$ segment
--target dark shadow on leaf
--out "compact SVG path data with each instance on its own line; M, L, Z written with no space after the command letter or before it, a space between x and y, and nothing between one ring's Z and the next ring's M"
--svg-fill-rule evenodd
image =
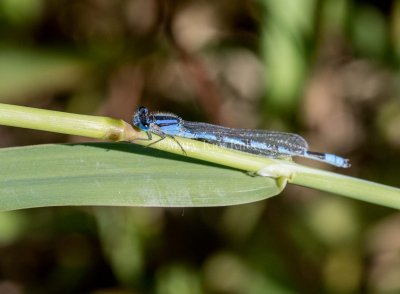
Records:
M97 148L104 149L106 152L111 150L121 152L140 154L140 155L179 161L184 162L203 165L213 167L222 168L244 172L241 170L237 169L213 163L196 159L182 155L178 155L164 151L159 150L125 142L97 142L93 143L91 142L89 143L67 144L62 144L62 145L71 147L78 146L85 146L91 148ZM126 155L129 156L129 154Z

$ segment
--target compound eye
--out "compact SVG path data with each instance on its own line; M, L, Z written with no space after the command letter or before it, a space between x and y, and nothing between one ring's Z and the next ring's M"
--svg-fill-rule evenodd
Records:
M147 116L148 112L148 111L147 107L142 106L141 105L138 109L139 114L142 116L144 115Z
M137 111L138 115L138 119L141 125L146 129L149 127L150 123L148 115L148 110L146 107L140 106Z
M140 128L141 129L147 130L149 128L150 124L150 119L148 115L149 112L147 108L142 106L138 107L132 121L133 125Z

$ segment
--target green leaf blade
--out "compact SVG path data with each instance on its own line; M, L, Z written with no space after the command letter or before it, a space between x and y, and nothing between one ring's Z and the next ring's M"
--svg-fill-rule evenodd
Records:
M117 143L94 143L90 144L66 145L45 145L0 149L0 210L10 210L35 207L74 205L146 206L187 207L232 205L257 201L279 194L284 187L284 183L270 178L252 177L240 171L134 145Z

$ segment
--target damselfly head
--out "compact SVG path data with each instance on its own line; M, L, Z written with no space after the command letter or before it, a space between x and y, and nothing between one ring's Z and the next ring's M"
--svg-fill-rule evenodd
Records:
M139 106L136 111L134 115L133 120L132 122L134 126L138 127L140 129L144 130L148 130L150 126L150 122L148 114L149 112L147 108L143 106Z

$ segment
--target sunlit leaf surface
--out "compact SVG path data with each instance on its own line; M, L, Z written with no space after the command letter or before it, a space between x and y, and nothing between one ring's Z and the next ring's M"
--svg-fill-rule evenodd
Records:
M256 201L278 194L282 189L276 181L270 178L252 177L240 171L189 159L129 144L96 143L96 144L64 145L46 145L4 149L0 150L0 160L2 167L0 171L0 210L9 210L33 207L72 205L154 206L182 206L186 207L230 205Z

